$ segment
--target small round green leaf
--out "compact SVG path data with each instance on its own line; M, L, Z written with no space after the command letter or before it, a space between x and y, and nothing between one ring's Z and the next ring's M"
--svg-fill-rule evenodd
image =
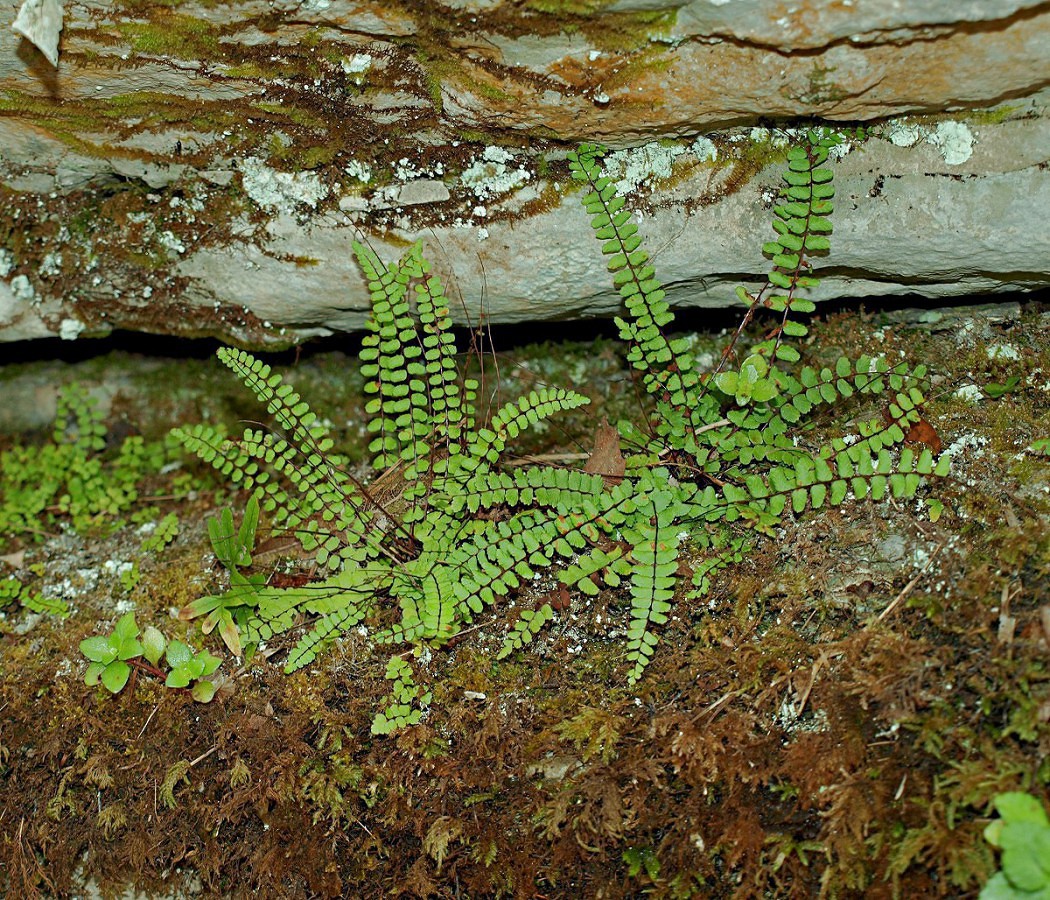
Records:
M166 645L166 640L163 634L155 626L148 626L143 633L142 638L142 654L154 667L158 663Z
M216 685L212 682L204 680L195 683L190 694L196 702L207 703L211 701L215 695L216 689Z
M176 668L184 664L194 657L193 651L189 646L182 642L173 639L168 645L166 655L167 662L172 668Z
M114 660L101 672L101 680L103 684L111 693L116 694L125 686L129 678L131 670L127 663L121 660Z
M118 654L117 647L112 643L110 638L102 636L95 636L81 641L79 646L82 653L90 660L106 665L115 660Z
M84 680L86 685L93 686L98 684L102 673L106 669L106 664L101 662L92 662L89 666L85 674Z

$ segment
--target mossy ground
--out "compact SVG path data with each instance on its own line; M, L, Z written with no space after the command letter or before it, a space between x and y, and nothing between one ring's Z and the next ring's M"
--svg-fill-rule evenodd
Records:
M110 533L9 538L2 548L31 587L62 582L74 613L63 622L8 609L0 641L0 879L8 896L69 896L88 880L113 893L132 883L142 891L180 897L192 882L205 896L319 897L791 897L972 896L997 865L981 834L995 793L1017 788L1050 798L1050 642L1044 610L1050 601L1050 461L1025 450L1045 433L1050 397L1050 343L1045 306L926 314L841 312L818 322L805 349L811 361L869 352L928 364L941 378L925 416L934 433L914 437L959 448L951 480L930 486L946 507L936 524L911 503L857 504L790 519L775 541L760 542L738 571L725 573L704 608L678 608L640 685L628 691L620 641L628 604L613 590L592 599L566 597L554 626L526 651L493 663L505 612L493 609L453 648L433 653L434 702L425 723L389 739L369 735L370 721L384 692L384 656L355 634L333 647L308 671L282 675L280 642L244 668L226 660L227 687L207 706L142 679L115 698L84 685L77 642L113 623L117 602L134 601L139 622L180 633L169 611L216 587L222 575L211 565L203 518L220 503L244 504L201 474L195 492L173 501L164 475L143 492L160 513L176 511L182 527L173 544L140 558L141 536L131 524ZM637 416L635 389L615 341L526 346L499 358L499 384L509 397L538 381L572 385L597 401L514 449L531 453L586 451L599 417ZM351 443L362 435L357 364L332 353L303 358L289 378ZM208 374L201 409L232 428L253 406L231 378L219 389L212 363L192 363ZM130 589L104 574L106 561L137 558L142 579ZM1016 386L998 399L962 400L958 389L1010 381ZM130 393L114 413L148 434L158 425L139 421L143 404ZM157 403L162 426L175 406ZM218 639L190 636L219 653Z

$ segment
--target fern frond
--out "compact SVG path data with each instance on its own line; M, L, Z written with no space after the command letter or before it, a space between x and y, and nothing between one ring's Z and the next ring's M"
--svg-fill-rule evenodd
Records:
M496 463L508 440L517 436L520 432L557 412L571 410L590 403L590 399L573 391L560 388L545 387L530 392L514 401L509 402L494 414L487 428L481 428L472 436L467 448L467 456L485 466Z
M369 445L375 468L381 470L405 460L413 461L426 456L425 442L429 433L425 413L426 391L418 376L426 368L418 361L422 355L416 324L411 317L408 290L410 279L422 277L421 246L416 243L400 261L388 267L383 264L372 250L359 242L354 242L353 250L366 277L371 298L372 314L366 326L370 332L363 339L360 354L362 372L366 379L365 392L373 398L367 401L365 411L370 417L367 429L375 435Z
M535 610L523 610L518 619L507 635L496 656L497 660L506 658L532 641L544 625L553 618L553 610L550 604L546 603Z
M860 500L870 496L874 500L882 500L889 492L894 498L914 497L923 476L945 476L950 464L950 457L943 455L938 461L926 447L917 454L911 447L904 447L896 460L888 449L881 449L874 455L865 447L850 446L836 452L828 450L813 456L799 456L792 468L773 466L765 477L757 474L747 476L741 484L725 484L722 490L726 505L726 518L731 521L741 516L763 518L763 512L777 518L789 504L796 516L808 508L819 509L825 505L839 505L849 497Z
M385 678L393 683L390 694L385 698L386 702L384 709L375 715L371 728L371 733L378 735L390 734L403 728L420 722L432 698L432 692L417 685L410 665L398 656L393 656L388 663Z
M317 418L308 405L290 385L284 383L281 375L272 371L270 366L245 351L222 346L217 352L218 358L237 375L274 417L289 436L290 442L300 447L311 447L318 455L318 460L332 449L333 443L328 435L328 429Z
M650 627L666 623L674 594L678 564L678 539L674 523L682 512L682 506L670 491L655 491L641 500L641 507L651 514L648 519L641 518L625 536L631 543L630 555L631 567L629 582L631 601L631 620L627 632L627 659L631 666L627 679L629 686L637 682L651 658L658 640Z
M451 639L461 626L454 600L454 573L441 562L441 552L426 548L417 559L406 562L393 575L391 595L398 600L401 612L400 621L375 637L377 641L393 643L429 642L439 645Z
M598 161L605 149L595 144L584 144L568 155L572 178L590 187L582 200L597 238L602 242L602 252L609 257L607 265L626 308L627 317L615 319L622 339L629 343L628 361L640 373L642 382L648 392L668 401L673 408L689 410L699 380L685 342L668 339L665 331L675 319L666 300L666 293L657 279L647 251L642 247L637 225L632 223L624 199L616 194L615 184L603 174Z
M803 337L808 330L804 324L789 319L790 313L810 313L816 308L812 301L799 295L799 289L812 289L818 282L811 274L812 258L829 253L833 227L829 217L833 211L833 170L825 167L831 148L841 143L841 137L827 128L809 131L803 145L788 150L788 169L781 174L785 184L782 194L785 202L774 207L773 226L778 238L763 246L764 253L772 259L773 267L767 277L771 292L764 305L781 315L781 322L768 339L755 347L754 352L793 363L799 360L798 350L782 344L783 337Z
M708 548L708 552L702 560L693 567L692 589L685 597L690 601L700 600L710 592L712 585L712 577L718 572L742 561L747 543L746 538L741 536L729 537L723 532Z
M365 568L350 564L341 571L322 580L298 587L281 588L265 587L258 589L255 597L256 607L245 623L243 630L247 643L256 643L269 640L291 629L295 624L297 617L307 614L330 617L337 622L344 614L347 629L358 622L349 620L359 612L362 618L371 612L378 596L389 587L389 567L377 560ZM304 648L299 653L308 652L311 641L304 637ZM311 659L297 660L296 668L306 665ZM322 632L317 640L328 636Z
M290 673L311 663L319 652L330 640L362 622L370 612L370 605L366 601L372 598L371 592L362 592L356 595L347 592L337 595L339 605L317 621L311 629L299 641L289 655L284 671Z
M416 309L422 332L423 359L428 410L428 424L433 428L433 440L449 453L457 453L464 438L474 427L473 393L477 388L476 382L468 378L461 390L449 304L439 277L432 275L416 286ZM430 263L421 257L422 276L426 276L430 270Z
M617 587L621 582L621 576L630 574L631 566L623 557L623 549L617 546L608 550L597 547L576 558L574 562L558 573L559 580L568 587L577 589L585 595L596 596L600 589L592 578L602 572L604 583L610 587Z
M549 466L527 466L510 471L483 471L471 476L449 493L448 508L455 513L465 509L472 513L497 506L522 507L533 506L556 509L564 514L573 511L586 513L605 490L605 484L601 476L570 469L562 469Z
M524 581L531 580L538 569L549 567L552 563L559 539L558 518L556 512L526 511L500 522L456 548L447 559L457 618L461 622L468 622L487 605L508 594Z

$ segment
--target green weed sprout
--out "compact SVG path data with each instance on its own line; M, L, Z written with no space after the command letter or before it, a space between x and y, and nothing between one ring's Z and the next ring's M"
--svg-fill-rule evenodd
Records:
M131 672L131 667L127 661L143 655L144 649L138 638L139 630L132 611L119 618L112 634L85 639L80 645L81 651L91 662L85 675L85 683L90 686L96 685L100 682L113 694L119 693L128 682Z
M248 616L258 604L260 591L265 585L266 578L264 574L244 575L238 569L251 565L260 509L257 495L253 495L248 501L240 528L235 531L232 511L228 508L223 509L219 518L208 518L207 523L210 541L217 558L230 573L230 589L224 594L199 598L180 610L179 618L188 621L201 616L206 616L201 626L202 633L208 634L218 626L218 631L229 650L236 656L243 655L239 626L243 627Z
M90 662L84 678L86 685L93 686L101 682L110 693L117 694L127 685L133 668L158 678L163 678L168 688L189 688L195 701L206 703L214 697L217 686L214 682L206 679L215 672L222 660L205 650L197 652L182 642L174 640L169 643L159 629L149 625L141 635L133 612L128 612L119 619L110 635L90 637L80 643L80 650ZM166 672L158 667L163 654L171 671Z

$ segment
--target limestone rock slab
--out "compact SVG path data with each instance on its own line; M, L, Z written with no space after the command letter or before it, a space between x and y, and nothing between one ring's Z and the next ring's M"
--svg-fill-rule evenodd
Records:
M734 285L760 281L778 151L758 123L823 119L874 123L874 136L840 162L835 255L828 260L820 295L824 299L915 293L937 296L1033 289L1048 281L1046 73L1050 70L1050 6L1030 0L851 0L837 4L805 0L617 0L607 3L447 0L423 5L407 0L238 0L151 6L86 0L66 5L57 69L14 32L0 28L0 251L11 258L0 284L0 340L100 335L114 328L177 334L215 334L249 343L287 342L362 325L368 300L349 251L353 239L369 240L387 258L420 237L454 291L463 322L608 315L618 307L566 176L564 149L579 140L602 140L617 150L609 170L639 214L674 302L698 306L732 303ZM0 16L13 21L20 3L0 0Z

